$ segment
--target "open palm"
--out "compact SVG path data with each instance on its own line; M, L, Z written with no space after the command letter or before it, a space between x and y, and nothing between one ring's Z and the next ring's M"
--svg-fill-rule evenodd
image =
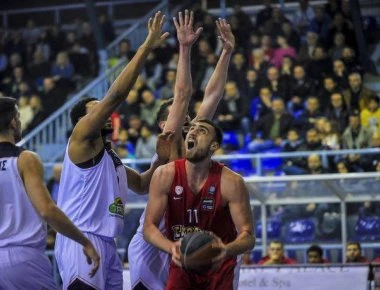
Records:
M189 14L189 10L185 10L185 15L183 18L182 12L179 12L178 17L178 21L174 16L173 20L177 33L177 37L180 44L180 45L189 46L193 45L198 38L201 33L203 29L202 27L198 28L195 32L193 25L194 15L192 11Z
M218 38L222 41L223 45L223 49L227 50L229 52L233 51L233 50L235 46L235 38L232 32L230 24L228 24L226 20L221 18L219 18L216 22L217 27L219 35Z

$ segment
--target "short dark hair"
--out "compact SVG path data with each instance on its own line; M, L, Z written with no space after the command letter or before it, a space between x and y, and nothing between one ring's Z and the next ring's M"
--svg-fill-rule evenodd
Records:
M315 245L311 245L307 250L307 254L309 254L311 252L317 252L320 257L324 256L323 255L323 251L322 249L319 245L313 244Z
M17 104L17 100L15 98L9 97L0 97L0 132L4 131L9 129L10 122L11 122L13 118L17 115L17 111L15 105Z
M86 106L89 102L98 100L98 99L90 97L88 97L86 98L81 100L75 104L70 113L70 116L73 127L75 127L79 120L81 118L87 114L86 107Z
M223 138L223 133L222 129L213 122L211 120L207 119L200 119L195 122L201 122L206 123L210 125L214 128L215 134L215 139L221 146Z
M156 121L157 125L158 125L160 121L166 121L168 117L169 113L168 107L172 105L174 100L175 99L171 98L162 103L160 107L158 113L157 111Z
M347 247L351 245L356 245L358 248L360 252L361 250L361 246L359 242L355 241L351 241L347 242L346 248Z

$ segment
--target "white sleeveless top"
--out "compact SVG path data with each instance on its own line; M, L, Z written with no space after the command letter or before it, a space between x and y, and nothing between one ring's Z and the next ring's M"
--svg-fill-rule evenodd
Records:
M47 238L46 224L33 206L26 191L17 166L18 158L23 149L16 146L10 143L2 142L0 144L0 248L16 246L22 246L31 247L44 250L46 246L46 236Z
M124 206L126 202L128 188L126 171L120 159L112 149L104 149L103 155L101 159L95 166L88 168L80 168L71 161L68 154L68 147L67 145L63 166L58 195L57 204L81 231L112 238L122 233L124 222Z

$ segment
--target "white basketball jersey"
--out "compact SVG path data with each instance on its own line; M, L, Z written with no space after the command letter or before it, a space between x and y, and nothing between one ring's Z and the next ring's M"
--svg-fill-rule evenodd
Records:
M10 143L4 142L0 142L0 248L4 247L19 246L31 247L41 249L45 249L46 245L46 224L33 206L26 191L22 180L19 173L17 164L18 158L23 149L16 146Z
M115 152L111 149L104 149L103 157L95 166L88 168L81 168L76 165L70 160L67 147L64 159L57 204L81 231L103 236L108 237L115 237L122 233L124 222L124 207L127 196L128 188L126 171L121 161Z

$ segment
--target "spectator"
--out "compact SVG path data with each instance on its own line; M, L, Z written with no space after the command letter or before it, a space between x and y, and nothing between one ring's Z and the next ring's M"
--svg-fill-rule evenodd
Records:
M136 115L131 115L128 120L127 133L128 139L135 148L137 141L140 136L140 133L142 125L142 120Z
M264 86L260 89L259 96L253 99L251 103L250 110L250 115L252 119L252 120L256 121L260 120L265 116L270 114L271 112L272 104L272 100L273 98L272 93L269 87Z
M253 263L251 256L251 252L247 252L243 254L242 257L242 265L252 265Z
M301 35L305 35L307 30L315 16L314 11L309 5L309 1L307 0L299 0L299 7L296 11L293 17L293 23Z
M348 72L344 63L341 59L338 59L333 61L333 76L338 85L338 87L342 89L346 89L348 86L347 78L348 74Z
M112 21L109 20L107 15L106 13L102 13L99 17L99 20L101 32L103 36L103 38L107 44L111 42L115 37L115 33Z
M279 7L273 7L272 11L272 15L271 19L266 22L263 28L263 33L266 34L270 35L272 39L274 39L279 35L282 33L282 24L286 21L288 21Z
M63 31L61 29L59 25L55 24L51 27L50 31L49 35L48 33L49 46L51 50L51 55L55 55L61 50L64 48L68 48L66 47L65 46L65 35ZM75 39L75 35L74 33L74 37Z
M207 85L211 77L211 76L215 69L218 59L216 55L214 54L209 54L207 57L207 65L204 72L203 80L201 84L200 89L203 93L204 92Z
M336 169L337 173L341 174L345 174L350 172L349 167L346 161L342 160L341 160L336 163Z
M23 30L22 33L22 37L23 39L26 43L29 46L33 45L37 40L41 33L41 32L40 28L36 27L35 22L33 19L28 19L26 26Z
M146 121L149 126L153 126L155 124L156 120L156 115L159 110L160 106L160 104L159 100L155 99L154 95L153 95L152 91L148 90L144 90L146 91L143 91L142 96L141 111L140 116L142 120Z
M322 7L316 7L315 10L315 17L311 20L309 28L309 31L311 31L319 35L321 39L321 41L325 44L327 43L328 35L329 28L331 24L331 18L327 15Z
M297 31L295 30L290 22L284 22L282 26L282 29L283 35L286 39L289 46L295 48L295 49L297 52L300 48L301 42L300 37Z
M254 49L252 52L252 63L251 65L254 70L260 75L265 73L269 67L270 65L268 61L266 61L264 56L265 56L263 51L260 47L260 49Z
M278 35L277 38L277 43L279 47L280 48L275 49L274 54L272 59L272 63L278 68L280 68L282 64L283 58L285 56L296 57L296 51L294 47L289 46L289 45L286 38L282 35Z
M328 173L328 170L324 169L326 168L323 168L321 159L319 155L317 154L312 154L308 156L307 161L307 174L312 174L310 175L317 174L324 174Z
M136 144L136 150L135 154L137 158L151 158L154 156L156 149L157 136L153 133L153 131L147 124L143 124L141 128L141 132Z
M268 250L268 255L262 258L258 263L260 265L278 265L285 264L287 265L292 264L296 264L296 261L289 258L285 256L283 243L279 241L272 241L269 243Z
M324 9L325 11L330 17L331 18L337 13L341 11L341 0L328 0L326 4L325 5Z
M68 57L68 56L66 52L61 52L57 54L57 55L55 63L52 65L51 74L54 78L56 81L60 79L65 79L69 81L73 79L74 73L74 68Z
M160 99L166 100L171 98L174 97L173 92L174 92L174 88L176 76L176 71L174 70L170 69L166 71L165 76L165 80L164 84L159 90Z
M245 82L242 90L244 97L245 95L248 101L252 100L257 96L259 95L260 86L257 73L254 69L248 69L246 73Z
M139 116L140 116L141 107L140 106L140 102L141 102L138 96L138 92L134 89L132 89L129 93L124 103L121 104L119 108L118 112L120 115L123 126L126 128L129 117L135 114Z
M309 78L314 79L319 85L322 81L323 77L324 77L332 72L331 69L331 63L330 59L326 54L325 49L321 46L317 46L314 51L313 57L308 66L308 70L307 70Z
M331 121L336 124L338 132L341 134L346 130L348 123L349 112L346 108L343 98L343 94L336 92L331 95L330 100L330 107L326 112L326 117Z
M380 131L380 117L379 98L376 96L371 96L369 100L368 106L362 110L360 114L361 122L362 125L370 130L371 132Z
M229 73L228 71L229 80L234 81L237 85L240 88L244 86L244 81L246 74L247 67L246 65L247 63L242 53L235 53L233 57L232 56L232 61L229 67Z
M323 83L322 81L323 87L319 90L318 95L317 93L320 103L323 104L328 105L329 104L331 100L331 96L334 92L338 91L337 83L336 82L332 76L325 76L323 79Z
M370 98L374 93L363 85L362 77L359 73L355 72L349 74L348 78L349 82L349 88L343 92L345 99L346 104L349 108L354 110L358 109L362 110L368 106Z
M371 135L368 129L361 125L360 119L358 111L354 111L350 113L349 121L349 125L342 135L342 143L344 149L360 149L369 147L370 141L370 137Z
M324 123L324 136L320 139L322 139L322 145L331 150L339 150L340 148L340 135L334 124L328 120L327 119Z
M272 43L272 39L270 35L266 34L265 34L261 36L260 47L262 50L264 54L264 59L269 62L271 61L273 57L274 51Z
M380 162L380 156L377 152L372 154L363 154L361 158L360 159L360 166L366 171L378 171L378 165ZM376 131L371 134L370 147L373 148L380 148L380 132Z
M247 112L248 108L246 99L242 96L241 96L239 91L235 82L231 81L228 81L225 86L225 96L221 101L218 107L216 115L216 119L218 124L223 130L230 131L244 132L249 131Z
M157 61L156 55L154 51L151 51L145 63L143 74L144 78L145 78L147 83L150 88L155 89L160 83L161 76L162 74L163 68L162 64Z
M306 108L305 110L300 116L295 119L295 126L304 133L305 132L309 129L314 127L318 119L323 116L323 115L319 108L320 106L319 102L317 97L313 96L309 96L306 102Z
M33 129L41 123L47 116L47 115L43 109L41 100L39 96L37 95L33 95L30 99L29 104L33 112L33 118L25 130L24 134L28 134Z
M66 93L56 86L56 84L53 79L53 78L48 77L50 78L45 78L43 84L43 90L41 99L42 101L42 105L45 111L46 116L48 116L55 111L64 104L66 100Z
M330 56L333 61L342 58L343 50L345 46L345 38L344 34L340 33L336 33L334 36L334 45L330 48L329 53Z
M318 45L318 36L315 32L309 31L306 36L306 43L302 44L300 49L298 53L298 60L301 64L306 65L310 62L314 54L314 51Z
M333 38L336 33L341 33L345 36L346 42L350 47L354 47L355 45L355 33L351 26L351 25L353 25L348 22L341 13L338 13L334 15L332 23L328 33L329 37L328 42L328 46L331 46L333 43Z
M29 72L34 81L37 85L38 87L42 87L43 81L43 79L49 76L51 71L49 62L47 60L41 50L36 50L33 55L33 61L30 65L29 68Z
M261 119L253 125L252 134L252 141L248 145L248 150L253 153L261 152L270 149L274 147L279 147L282 145L288 131L292 127L293 119L290 115L286 113L284 103L282 99L276 98L272 100L272 113L267 115Z
M92 75L93 71L91 71L91 66L90 62L91 62L88 50L77 41L75 42L74 42L70 50L69 51L69 55L70 61L72 64L74 68L75 73L81 77L89 77Z
M364 256L362 256L361 250L361 246L359 242L348 242L346 246L346 263L369 263L369 260Z
M259 28L263 26L267 21L271 19L273 10L271 4L272 1L270 0L263 0L263 2L264 8L259 11L257 15L256 22L256 27Z
M290 128L287 134L287 138L284 143L282 150L282 152L294 152L298 151L301 146L303 145L303 141L300 137L297 130L293 128ZM294 158L290 157L291 158L285 158L284 160L284 164L288 166L292 166Z
M20 115L21 129L23 131L27 128L29 124L32 120L34 115L31 107L29 104L29 100L27 97L23 96L21 96L18 100L18 107Z
M288 84L285 78L281 76L280 75L279 70L275 67L270 67L267 71L267 82L266 86L268 86L276 97L280 97L284 100L287 100L289 97L289 89Z
M319 245L313 244L307 250L307 263L310 264L321 264L326 263L326 261L323 257L323 251L321 247Z
M51 196L55 203L57 203L58 196L58 192L60 181L62 169L62 165L60 164L55 164L53 167L53 174L51 178L49 180L47 184L47 187L51 195Z

